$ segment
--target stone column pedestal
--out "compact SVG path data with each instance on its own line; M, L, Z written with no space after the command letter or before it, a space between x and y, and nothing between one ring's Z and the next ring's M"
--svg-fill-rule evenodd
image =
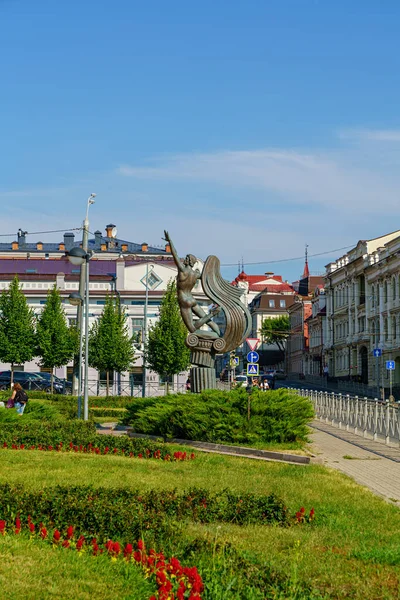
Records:
M215 369L211 368L203 367L192 367L190 371L191 392L195 393L199 393L204 390L209 389L216 389L217 385L216 378Z

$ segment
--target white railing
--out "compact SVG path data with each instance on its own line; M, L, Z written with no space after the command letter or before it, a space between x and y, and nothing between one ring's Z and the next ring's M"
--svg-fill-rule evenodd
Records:
M373 401L355 396L312 390L296 389L295 391L301 396L309 398L313 404L317 418L330 425L376 441L384 442L388 444L400 444L400 411L398 406L388 403L382 403L377 400Z

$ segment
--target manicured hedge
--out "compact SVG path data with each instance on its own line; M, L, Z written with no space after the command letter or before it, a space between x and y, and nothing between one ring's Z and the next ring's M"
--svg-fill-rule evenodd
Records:
M248 420L248 393L242 388L229 392L214 390L207 390L200 394L171 395L166 397L158 397L135 400L128 407L123 422L132 426L135 432L157 435L164 437L216 442L243 443L253 443L257 441L285 443L286 442L303 441L307 439L307 424L314 416L313 408L309 400L284 389L265 392L254 390L250 402L250 420Z
M209 490L194 488L183 492L158 490L142 492L128 488L111 489L86 486L44 488L40 491L31 491L20 485L2 484L0 492L0 513L5 520L14 519L18 514L22 520L30 516L34 522L45 522L48 526L67 527L72 524L79 524L80 534L85 536L96 535L99 540L104 541L110 538L117 538L124 542L140 538L144 530L148 531L154 539L166 534L169 520L181 520L186 519L201 523L228 522L242 525L251 523L289 525L290 521L289 513L282 500L274 495L240 494L227 490L212 494Z

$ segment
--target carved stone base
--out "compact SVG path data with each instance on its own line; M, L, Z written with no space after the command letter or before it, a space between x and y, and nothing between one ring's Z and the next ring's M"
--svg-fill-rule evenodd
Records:
M189 333L186 339L186 345L191 349L191 362L194 366L191 370L191 392L198 393L205 389L216 389L215 355L223 350L225 346L225 341L221 338L203 338L195 333Z
M214 368L200 367L192 367L190 372L191 388L191 393L199 393L207 389L216 389L216 376Z

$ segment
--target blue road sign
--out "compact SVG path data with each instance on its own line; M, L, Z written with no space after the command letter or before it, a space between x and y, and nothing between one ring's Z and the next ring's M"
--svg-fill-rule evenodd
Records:
M256 351L252 351L247 354L247 359L249 363L257 363L259 359L259 355Z
M390 361L386 361L386 369L389 370L395 370L395 361L389 360Z
M375 348L373 351L373 355L374 357L378 357L382 356L382 349L378 348Z
M247 375L250 376L258 376L259 374L259 366L258 364L250 363L248 364L247 365Z
M231 367L237 367L239 364L239 357L233 357L232 359L231 357L230 363Z

